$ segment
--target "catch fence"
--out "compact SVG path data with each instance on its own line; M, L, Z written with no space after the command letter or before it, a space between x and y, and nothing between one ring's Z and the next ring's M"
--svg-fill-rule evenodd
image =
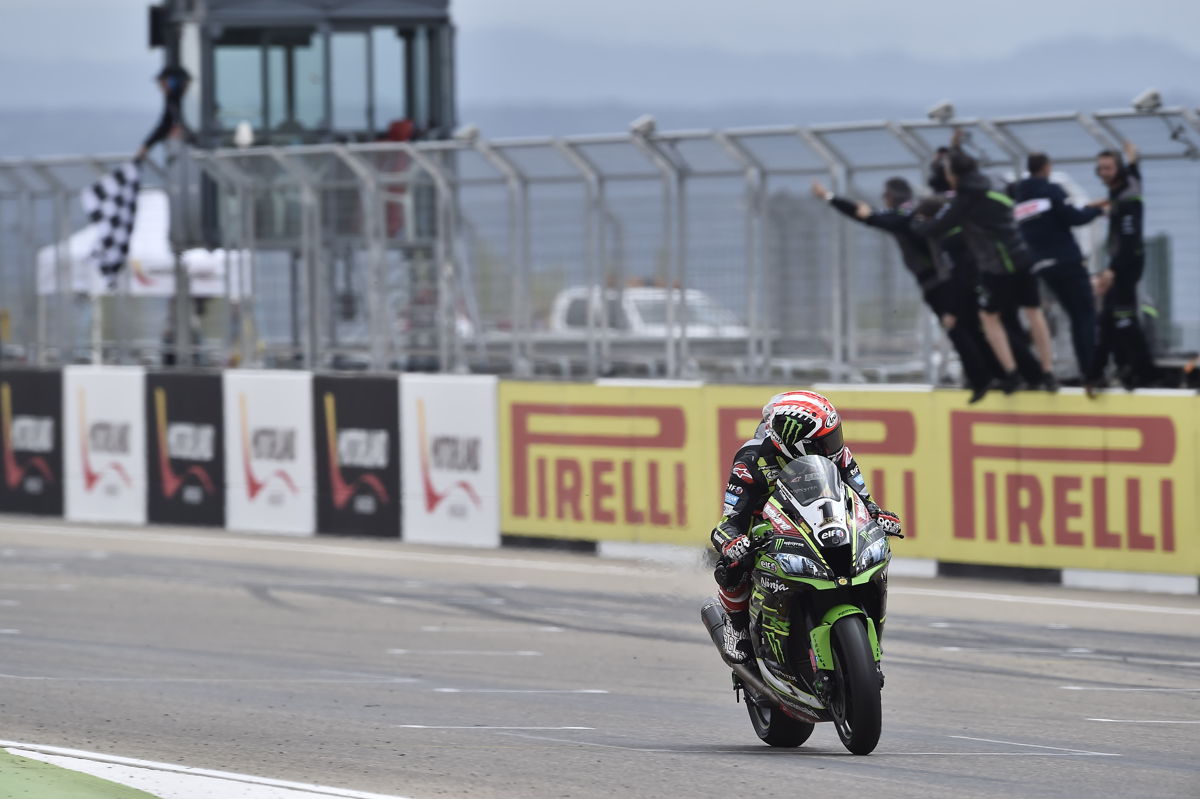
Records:
M645 120L620 134L489 141L468 126L454 140L227 149L175 153L163 166L149 165L144 181L170 199L169 266L159 268L170 296L140 284L147 270L127 269L113 292L72 277L85 236L78 192L121 160L112 156L0 161L0 267L4 274L1 328L4 358L40 364L95 362L463 372L562 377L632 376L748 382L800 380L953 382L958 366L889 238L841 216L809 193L813 179L849 196L876 202L884 180L895 174L923 187L927 163L956 127L965 130L967 146L998 179L1020 175L1029 151L1048 151L1059 179L1079 201L1104 194L1091 169L1096 152L1132 140L1142 151L1147 213L1148 265L1144 288L1156 311L1155 342L1162 355L1200 349L1200 178L1200 119L1189 109L1117 111L1010 117L658 132ZM1065 320L1054 318L1061 374L1074 373ZM1080 235L1094 267L1102 261L1102 221ZM193 263L178 255L198 247L216 249Z

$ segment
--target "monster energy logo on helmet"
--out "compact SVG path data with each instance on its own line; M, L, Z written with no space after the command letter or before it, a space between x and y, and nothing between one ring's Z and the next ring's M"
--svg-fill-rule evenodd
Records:
M790 416L779 415L776 420L776 431L781 442L790 445L803 438L803 423L797 418Z

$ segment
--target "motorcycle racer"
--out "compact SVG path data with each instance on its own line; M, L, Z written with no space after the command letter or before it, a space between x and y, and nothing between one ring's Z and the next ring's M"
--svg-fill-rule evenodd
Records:
M763 408L763 418L753 437L742 445L734 457L727 485L722 519L712 531L710 541L721 557L715 575L719 588L718 596L729 620L725 623L724 656L730 663L745 663L751 654L748 632L749 620L750 570L743 560L750 548L749 529L774 489L780 470L792 460L803 455L821 455L832 461L838 468L844 482L862 498L870 515L890 534L898 534L901 528L899 516L879 507L871 498L855 458L844 442L840 415L829 400L819 393L808 391L790 391L773 396Z

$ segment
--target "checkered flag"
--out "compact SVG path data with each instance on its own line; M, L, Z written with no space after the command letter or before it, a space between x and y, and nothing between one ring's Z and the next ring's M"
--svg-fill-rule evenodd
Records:
M128 162L118 167L83 192L82 203L90 222L98 228L97 242L88 257L88 265L98 269L108 280L111 288L115 283L117 274L126 262L136 215L139 186L139 170L136 163Z

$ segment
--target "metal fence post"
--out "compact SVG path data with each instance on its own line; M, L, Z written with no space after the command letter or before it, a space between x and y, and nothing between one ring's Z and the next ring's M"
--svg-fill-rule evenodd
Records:
M32 168L50 186L55 223L56 298L54 320L55 333L54 337L58 345L58 364L68 365L73 359L74 337L74 327L72 323L73 273L69 250L70 226L69 191L65 184L52 172L49 166L36 164Z
M750 377L760 378L765 374L767 352L763 346L765 335L760 307L766 284L765 255L757 245L761 245L761 238L758 234L758 226L765 226L764 215L766 211L766 186L765 169L761 162L739 141L725 131L715 133L713 137L744 170L745 192L745 206L744 225L745 233L744 252L747 280L747 296L746 309L749 334L747 345L747 354Z
M387 367L389 353L385 299L385 285L384 274L386 226L384 219L382 195L377 177L368 164L339 144L334 149L334 154L353 172L361 184L360 197L364 218L364 231L367 237L368 283L368 319L370 358L373 369L381 370Z
M44 349L41 334L41 325L43 310L39 284L40 278L36 256L37 252L34 236L35 216L35 195L30 183L19 175L15 165L6 165L4 172L5 178L16 187L17 217L16 227L19 232L18 262L22 273L29 276L16 291L29 290L29 296L33 304L33 325L30 324L28 304L23 308L21 316L24 332L23 343L26 359L38 365L43 365Z
M587 197L587 208L585 214L585 272L587 285L595 287L599 298L599 320L594 319L590 311L587 317L588 378L593 378L609 369L609 342L611 326L608 316L607 291L607 280L599 273L603 266L602 255L604 199L605 188L604 179L595 165L574 146L557 137L553 142L555 149L583 176ZM600 345L598 354L596 325L599 321Z
M832 259L834 263L831 285L831 325L832 329L831 354L832 358L831 373L835 380L843 378L847 372L845 303L846 271L850 268L847 262L848 240L848 222L839 214L835 224ZM847 166L819 136L807 127L797 129L797 136L817 154L829 170L833 192L840 193L846 191L848 180Z
M680 341L677 337L677 325L679 318L674 278L681 277L685 261L681 249L685 243L686 231L683 224L683 182L682 171L667 157L650 137L649 133L633 129L630 134L632 142L654 165L662 175L664 188L664 241L668 252L666 322L667 337L666 346L666 376L673 379L680 377L682 369L680 347Z
M267 152L298 185L303 209L302 217L301 256L304 263L303 275L303 301L306 317L305 333L302 344L302 367L309 370L321 367L320 336L320 262L323 255L321 245L321 217L319 201L319 191L312 177L303 166L294 162L277 147L270 147Z
M504 178L508 197L508 238L507 255L512 282L511 291L512 338L510 344L514 372L519 376L529 377L533 372L534 351L532 339L532 312L530 302L530 227L528 182L525 176L513 162L484 139L473 137L467 143Z
M456 273L454 261L454 242L457 231L456 197L450 180L440 166L419 148L409 143L403 143L403 148L434 182L438 201L438 227L435 245L435 259L437 263L438 285L438 298L439 358L441 371L466 371L454 317L453 290Z

